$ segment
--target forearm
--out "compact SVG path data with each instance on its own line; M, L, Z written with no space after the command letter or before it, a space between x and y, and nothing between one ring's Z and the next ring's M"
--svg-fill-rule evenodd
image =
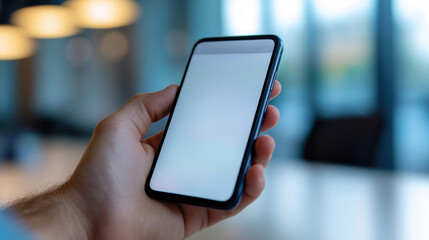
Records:
M73 190L67 184L53 188L39 195L27 197L17 201L10 206L11 210L21 217L24 222L34 231L36 235L42 239L88 239L88 230L90 225L88 220L84 215L81 206L79 206L79 196L73 192Z

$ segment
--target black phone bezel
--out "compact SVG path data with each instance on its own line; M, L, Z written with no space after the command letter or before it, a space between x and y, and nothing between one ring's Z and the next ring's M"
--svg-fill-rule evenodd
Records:
M189 58L178 90L174 100L172 110L168 119L162 139L158 148L145 184L145 191L149 197L165 201L169 201L217 209L228 210L233 208L240 202L245 185L245 175L251 164L251 160L253 153L253 149L254 143L258 136L262 122L268 103L282 54L283 50L283 42L277 35L253 35L251 36L241 36L219 37L204 38L197 41L193 47ZM189 65L197 45L203 42L225 41L244 40L258 40L261 39L270 39L274 41L274 47L273 52L267 72L257 109L249 136L248 141L232 197L225 201L219 201L177 194L173 193L163 192L151 189L150 184L155 166L171 121L181 89L187 73Z

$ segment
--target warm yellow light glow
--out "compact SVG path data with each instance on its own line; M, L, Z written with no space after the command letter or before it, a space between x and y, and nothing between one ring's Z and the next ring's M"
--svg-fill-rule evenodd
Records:
M27 37L23 31L17 27L8 25L0 25L0 60L13 60L20 59L28 57L34 53L35 49L35 44L33 40Z
M128 25L132 23L137 19L139 11L138 4L131 0L69 0L65 2L65 5L70 7L74 10L76 17L77 22L79 26L86 28L114 28L123 26Z
M23 8L15 12L12 16L12 23L20 27L30 36L36 38L60 38L73 35L79 32L79 29L76 25L72 11L66 7L50 5L42 5L40 6L36 6Z

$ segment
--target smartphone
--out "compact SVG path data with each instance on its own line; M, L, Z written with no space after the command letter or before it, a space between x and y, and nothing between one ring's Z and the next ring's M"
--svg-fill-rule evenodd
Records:
M145 190L148 196L157 199L220 209L231 209L239 203L244 189L246 172L251 165L253 146L258 136L274 83L283 49L283 44L280 38L274 35L207 38L199 40L193 48L159 147L145 185Z

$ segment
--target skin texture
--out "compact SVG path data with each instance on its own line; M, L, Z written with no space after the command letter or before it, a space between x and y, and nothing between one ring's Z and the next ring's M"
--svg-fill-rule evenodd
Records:
M271 158L275 144L273 139L267 135L260 136L255 143L255 154L252 164L246 175L246 187L241 203L231 211L216 210L182 204L164 202L152 199L145 194L144 185L163 133L161 132L147 139L142 140L150 124L163 118L170 112L177 89L177 85L171 85L160 92L137 94L117 111L99 123L94 131L92 138L75 172L67 182L44 193L17 201L11 207L30 227L42 239L76 239L184 239L203 229L240 212L256 199L264 189L264 170ZM261 131L265 131L275 126L279 119L279 111L271 104L267 109ZM281 90L281 84L276 80L271 98L277 97Z

